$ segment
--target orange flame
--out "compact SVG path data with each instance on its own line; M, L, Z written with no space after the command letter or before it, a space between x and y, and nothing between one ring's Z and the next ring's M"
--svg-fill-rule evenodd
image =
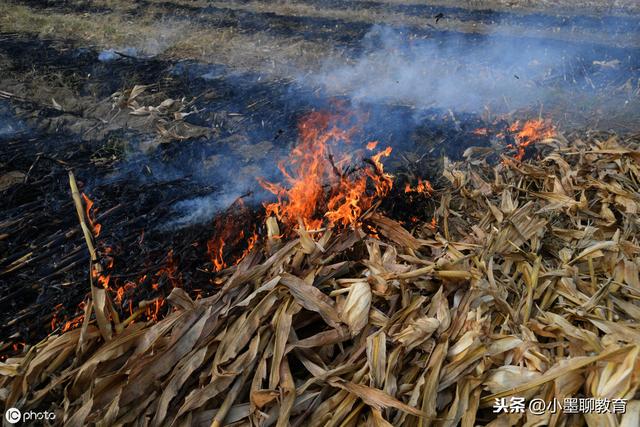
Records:
M223 251L225 244L225 240L221 237L216 240L211 239L208 243L209 254L210 254L214 268L216 272L220 271L227 266L223 258Z
M246 248L241 255L236 261L235 263L237 264L243 260L251 251L257 242L258 240L258 234L254 232L252 236L247 240L247 246Z
M95 203L84 193L81 193L82 197L86 205L85 210L86 216L93 231L94 237L98 237L100 233L101 229L101 224L95 222L95 209L92 213L92 209Z
M69 321L66 321L61 330L62 333L66 332L70 330L75 329L81 325L84 319L84 315L79 315Z
M436 219L435 216L433 216L430 223L428 227L432 230L435 231L437 228L438 224Z
M538 119L534 119L525 122L521 127L521 121L517 120L507 129L514 134L516 143L517 153L514 157L517 160L523 160L525 153L525 148L532 144L555 136L556 132L554 127L550 120Z
M433 188L428 180L423 180L419 178L417 184L414 188L408 183L406 184L405 189L405 193L418 193L430 195L433 193Z
M59 304L54 307L51 322L51 329L55 330L61 322L65 322L62 324L61 331L62 333L66 332L70 330L75 329L81 325L84 319L84 314L79 314L69 321L66 314L63 319L59 319L58 314L63 308L63 304ZM85 305L82 301L78 306L79 311L83 313L85 309Z
M234 202L224 213L215 219L213 224L214 232L211 238L207 242L207 252L209 256L215 272L219 272L230 265L236 265L248 254L258 241L258 236L253 218L253 213L245 205L242 198L238 198ZM252 236L245 240L245 230L249 229L252 226ZM236 256L242 249L243 253L239 256ZM234 254L234 258L229 258L229 254Z
M350 137L347 133L335 126L331 126L332 117L325 113L313 112L300 122L299 129L301 141L299 145L292 150L287 162L281 161L278 166L290 188L260 179L260 184L266 189L278 197L278 202L265 205L267 215L274 215L283 222L295 225L300 217L306 227L314 229L320 227L322 220L318 219L315 215L324 196L323 184L328 180L332 167L329 157L329 142L348 142Z
M148 320L156 321L159 319L160 309L164 306L166 302L164 299L160 298L161 299L156 299L153 304L150 305L145 308L145 314Z
M174 288L178 288L182 287L182 277L179 272L178 265L175 259L173 249L170 249L167 254L167 259L165 267L159 269L155 275L156 277L160 277L164 274Z
M299 126L300 142L291 152L287 159L278 164L287 186L259 179L259 184L276 196L279 201L265 205L267 215L273 215L287 225L293 227L301 220L306 229L316 229L323 224L322 211L330 226L346 226L356 224L361 214L373 204L374 198L386 195L391 188L393 181L392 177L384 172L380 158L389 156L392 151L389 147L371 157L372 168L366 168L350 173L345 171L352 162L351 155L343 154L342 148L351 143L351 138L356 130L355 126L345 130L340 127L348 122L349 114L341 116L323 112L313 112L302 119ZM378 142L371 142L366 145L369 150L374 150ZM367 188L370 183L374 188L374 196L367 193Z
M95 221L95 213L98 209L94 209L94 203L84 192L81 195L85 203L85 213L94 236L97 238L100 234L102 226ZM98 265L94 265L91 272L92 278L105 289L109 289L110 275L102 273ZM105 268L110 270L113 266L114 260L110 255L113 250L109 247L104 247L103 250L104 255L103 260Z

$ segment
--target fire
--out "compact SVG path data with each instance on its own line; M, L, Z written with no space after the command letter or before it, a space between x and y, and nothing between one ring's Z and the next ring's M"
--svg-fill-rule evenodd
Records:
M157 299L150 305L145 308L145 314L148 320L156 322L159 318L161 308L165 305L166 301L162 298Z
M247 247L243 252L240 257L236 260L236 264L237 264L245 258L251 251L254 247L258 240L258 235L255 231L252 236L247 240Z
M361 196L365 195L366 185L366 181L360 180L354 183L343 180L340 185L340 191L330 199L327 205L328 209L325 216L331 224L339 224L345 226L355 222L362 212L360 204Z
M57 304L54 308L51 319L50 323L51 331L55 330L58 323L58 315L59 311L63 308L62 304Z
M61 332L63 333L76 328L80 326L84 320L84 314L85 306L84 302L80 302L78 306L78 310L81 314L77 315L69 321L67 315L64 315L62 319L59 318L59 313L64 310L64 306L61 304L56 305L52 314L51 323L50 321L51 330L54 331L62 322Z
M222 270L228 266L224 259L223 254L224 253L225 241L224 237L220 237L216 239L212 239L208 242L209 252L215 271L218 272ZM233 261L233 265L236 265L242 261L251 251L258 241L258 235L255 231L246 241L246 247L240 256ZM244 239L244 231L241 231L236 239L234 239L234 244Z
M242 198L237 198L227 211L215 219L213 224L214 234L207 242L207 251L215 272L218 272L226 268L230 265L236 265L245 258L256 244L258 240L258 236L253 219L253 214L245 205ZM246 238L245 231L252 230L250 238ZM242 250L241 255L230 258L229 254L238 254Z
M437 228L438 224L436 219L434 215L428 227L432 230L435 231Z
M92 213L92 209L95 203L84 193L81 194L86 206L85 209L86 216L92 229L94 237L98 237L100 233L101 229L101 224L95 222L95 209Z
M220 271L227 266L223 258L223 251L225 244L225 240L221 237L216 240L213 239L208 242L209 252L214 268L216 272Z
M104 288L105 289L109 289L110 277L110 275L105 275L99 274L94 268L94 276L97 280L98 284Z
M433 188L431 184L428 180L423 180L419 178L417 185L413 188L408 182L405 186L405 193L417 193L431 195L433 192Z
M84 319L84 315L79 315L69 321L66 321L61 330L62 333L66 332L70 330L75 329L81 325Z
M134 313L133 305L134 295L137 289L142 289L147 279L152 291L160 295L156 299L152 305L148 306L143 310L147 320L157 321L160 317L161 309L167 304L162 294L161 280L164 278L170 283L173 288L182 287L182 275L179 273L178 264L172 248L167 253L165 266L160 268L152 275L145 274L141 276L135 281L128 280L121 286L115 285L114 300L118 307L123 308L124 301L128 302L128 310L130 314Z
M532 144L555 136L556 132L554 127L550 120L538 119L528 120L523 124L518 120L508 127L509 132L514 133L514 137L516 142L517 154L513 157L517 160L522 160L525 154L525 148Z
M392 186L392 179L390 175L384 174L384 170L381 162L381 157L388 157L391 152L391 147L387 147L385 150L373 156L371 160L375 170L365 169L365 175L355 180L350 180L346 178L341 179L337 189L334 194L327 203L327 211L324 216L329 220L331 225L339 225L345 227L352 224L355 224L365 209L371 206L373 200L372 196L366 195L367 183L367 176L374 183L375 195L382 197L388 193Z
M161 277L164 273L171 284L173 288L178 288L182 287L182 277L179 271L178 266L174 254L173 249L170 249L167 254L167 259L165 268L161 268L156 272L156 277Z
M486 128L478 128L474 130L473 129L472 133L477 136L487 136L489 132L490 131Z
M101 234L102 225L96 222L95 215L98 208L94 209L94 201L89 198L85 193L81 194L85 204L85 213L95 239ZM91 272L92 278L101 286L105 289L109 289L110 275L102 273L102 268L97 265L94 265ZM103 253L103 264L106 269L111 269L113 266L114 260L111 254L113 250L109 247L104 247L102 251Z
M391 175L384 173L384 167L381 161L381 157L389 157L392 151L392 147L387 147L386 149L371 157L371 160L375 169L375 173L368 169L367 168L366 173L374 184L375 193L380 197L384 197L391 189L393 184L393 178Z
M376 197L382 197L388 193L392 186L393 178L385 172L380 158L389 156L391 152L390 147L372 156L369 162L371 166L348 172L347 168L352 165L352 156L344 154L356 129L356 125L344 130L349 124L350 115L335 115L324 112L313 112L302 119L299 125L300 142L291 152L287 159L279 163L279 168L284 178L285 184L272 183L259 178L259 183L267 190L277 196L277 202L265 204L266 215L274 215L278 220L291 227L297 226L299 219L306 229L317 229L321 227L325 217L329 226L347 226L356 224L362 213L372 205ZM367 150L374 150L378 143L374 141L366 144ZM373 195L368 189L373 186Z
M301 143L291 151L288 161L281 161L278 166L290 188L263 180L258 181L264 188L277 196L279 202L269 204L265 206L268 215L274 215L280 220L289 224L296 224L300 217L306 228L318 229L323 221L315 216L324 197L323 185L332 175L333 165L329 159L330 155L328 143L333 141L333 145L349 141L349 135L338 127L331 125L331 115L315 112L310 114L300 123L299 128Z
M125 297L131 290L136 289L138 285L131 281L126 281L123 286L117 287L116 294L114 299L117 304L121 307ZM138 284L142 284L148 275L144 275L138 280Z

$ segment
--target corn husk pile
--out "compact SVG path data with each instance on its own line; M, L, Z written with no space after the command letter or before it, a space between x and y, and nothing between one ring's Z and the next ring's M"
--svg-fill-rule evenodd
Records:
M374 238L358 230L343 232L298 230L298 238L283 243L272 238L231 270L217 294L194 302L182 289L174 289L168 299L176 310L155 324L134 323L106 332L100 300L89 305L104 322L86 321L82 327L31 346L23 356L0 364L0 395L6 407L56 411L56 425L123 425L398 426L555 425L570 421L595 426L637 426L640 415L640 294L638 229L640 158L637 142L608 135L593 135L586 139L557 137L541 144L538 158L519 163L505 157L499 165L490 165L470 150L466 162L445 164L446 188L436 196L438 230L432 233L426 225L409 231L391 219L375 212L364 220L379 232ZM495 398L512 396L546 400L581 396L628 400L626 414L492 413Z

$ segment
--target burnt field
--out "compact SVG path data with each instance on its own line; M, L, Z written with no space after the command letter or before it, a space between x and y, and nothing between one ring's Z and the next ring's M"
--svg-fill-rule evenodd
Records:
M638 299L638 145L640 137L640 25L635 4L593 5L577 10L561 1L546 5L495 2L331 1L47 1L25 0L0 4L0 316L1 396L7 407L54 411L57 424L251 425L402 425L498 423L524 425L533 415L495 415L489 406L512 389L520 396L625 398L631 416L608 412L609 425L632 425L639 412L636 376L596 394L592 377L618 366L637 367ZM556 373L565 365L578 377L569 388ZM599 425L603 418L586 419L587 425Z

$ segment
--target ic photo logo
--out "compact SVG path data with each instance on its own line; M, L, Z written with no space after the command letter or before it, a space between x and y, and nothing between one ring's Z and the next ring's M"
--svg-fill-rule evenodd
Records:
M22 415L20 410L12 407L8 409L5 413L5 418L8 423L13 424L18 423L21 419Z
M22 412L18 409L13 407L8 409L5 413L5 420L10 424L15 424L21 421L24 422L29 422L47 420L55 420L56 417L54 412L44 411L35 412L35 411Z

